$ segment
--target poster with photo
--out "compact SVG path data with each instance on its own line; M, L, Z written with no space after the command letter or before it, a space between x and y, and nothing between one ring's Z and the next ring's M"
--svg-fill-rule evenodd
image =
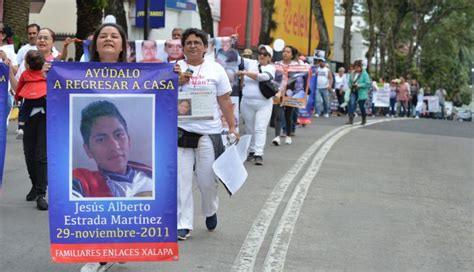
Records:
M57 262L105 262L170 261L178 259L176 204L177 154L177 96L178 80L172 64L97 63L83 63L59 62L54 64L48 74L47 122L49 219L52 261Z
M214 100L216 100L216 96L213 92L205 90L194 89L193 91L179 92L178 95L178 120L182 121L191 120L214 120Z
M286 67L285 74L286 78L285 83L285 89L282 95L282 104L285 106L300 108L306 108L307 99L309 88L309 82L311 75L311 70L310 66L304 65L295 65Z

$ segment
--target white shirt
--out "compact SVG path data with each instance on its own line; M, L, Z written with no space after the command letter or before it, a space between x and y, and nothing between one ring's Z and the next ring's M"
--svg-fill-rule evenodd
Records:
M276 78L275 77L275 73L276 69L273 64L269 64L261 67L262 74L259 72L258 67L259 63L257 60L247 59L244 58L244 66L246 71L259 73L257 76L257 81L247 76L244 77L244 86L242 92L243 97L247 99L266 100L270 101L270 99L265 98L260 91L259 86L259 81L266 81L270 79L270 74L272 79Z
M324 68L319 67L318 66L316 70L317 76L317 88L320 89L325 89L329 87L329 73L331 73L331 72L328 67L322 67Z
M347 83L346 74L343 74L341 77L338 72L335 76L335 88L340 90L344 90L348 89Z
M196 90L205 91L209 91L216 95L216 99L213 102L214 113L213 120L190 120L186 121L182 120L178 121L178 126L187 131L205 135L214 134L218 134L222 132L222 123L220 118L219 107L217 97L231 92L232 90L230 82L224 69L221 65L214 61L205 60L202 64L196 66L190 65L184 60L181 60L177 62L180 66L182 71L186 71L189 68L193 70L193 74L189 82L181 87L179 91L191 91Z

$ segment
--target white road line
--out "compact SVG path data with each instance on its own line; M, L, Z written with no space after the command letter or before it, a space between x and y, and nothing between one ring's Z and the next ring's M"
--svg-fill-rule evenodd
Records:
M254 222L239 252L234 261L231 271L235 272L239 271L253 271L256 258L264 239L268 229L277 209L281 202L289 185L291 184L302 168L319 147L322 144L329 138L340 131L349 127L347 126L342 126L331 131L325 135L308 148L292 167L279 181L274 188Z
M355 126L351 127L346 127L344 130L340 131L326 142L317 153L300 182L296 186L294 192L289 200L275 232L268 252L263 265L263 271L283 271L287 252L293 231L306 196L310 186L316 175L317 175L324 160L331 148L340 138L352 130L355 129L365 127L363 126ZM367 125L371 125L376 123L390 121L390 120L369 121Z

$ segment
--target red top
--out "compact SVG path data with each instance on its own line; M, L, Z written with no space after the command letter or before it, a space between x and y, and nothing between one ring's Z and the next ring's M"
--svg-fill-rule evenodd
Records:
M42 71L35 71L28 69L21 74L18 84L17 91L15 96L15 100L21 100L21 98L30 99L37 99L46 96L47 88L46 78L43 75Z

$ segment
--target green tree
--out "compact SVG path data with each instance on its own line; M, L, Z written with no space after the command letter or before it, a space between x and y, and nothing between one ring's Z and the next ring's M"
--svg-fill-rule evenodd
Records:
M107 4L106 0L76 0L77 10L77 18L76 29L77 27L76 37L81 39L85 39L99 27L102 21L103 14L103 10ZM76 43L76 54L75 59L79 60L83 52L82 44Z
M123 28L126 33L128 33L127 19L124 7L124 0L107 0L107 3L104 9L104 15L114 15L116 18L118 26L119 25Z
M344 58L343 56L344 62L344 66L347 67L351 64L351 34L352 18L353 10L352 12L354 2L352 1L354 0L344 0L342 4L342 6L344 9L345 23L344 25L343 44L342 43Z
M261 25L259 37L259 44L270 44L272 41L270 34L271 30L275 30L277 26L276 22L272 19L272 16L275 11L274 5L275 1L276 0L260 0L261 2Z
M213 26L213 21L211 9L208 1L206 0L197 0L201 23L201 28L206 32L212 37L214 37Z

